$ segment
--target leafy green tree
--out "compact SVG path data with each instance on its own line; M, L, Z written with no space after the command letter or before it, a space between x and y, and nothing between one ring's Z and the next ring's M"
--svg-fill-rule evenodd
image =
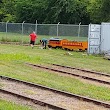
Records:
M91 23L95 23L108 22L110 21L110 0L90 0L88 5L87 8L88 12L90 16Z
M47 14L46 18L44 22L54 23L58 23L60 21L62 23L71 23L75 24L74 23L76 24L80 22L85 23L86 23L90 20L87 20L89 17L87 13L87 12L86 8L87 9L84 0L83 2L79 0L47 0L48 5L47 5L45 13L47 13Z
M91 23L100 23L102 21L101 12L102 2L101 1L103 0L90 0L88 5L87 8L88 12L90 16L90 19Z
M5 0L2 0L1 9L1 15L3 16L2 21L7 22L7 21L11 22L15 22L16 21L15 12L15 0L7 0L9 1Z
M100 13L102 18L102 22L109 22L110 20L110 0L101 0L102 5L101 8L101 13Z
M27 0L21 1L23 0L18 0L17 4L16 5L16 11L17 21L20 22L24 21L29 22L30 22L34 23L36 19L37 19L39 23L59 23L57 22L66 23L71 23L76 24L80 22L82 22L84 24L89 22L89 17L87 13L87 5L85 5L85 1L81 2L83 1L77 0L67 0L69 1L65 0L36 0L30 1L32 0Z
M107 0L7 0L1 0L0 3L1 7L0 12L0 19L1 21L18 22L23 22L23 21L31 23L35 23L36 20L38 20L38 23L58 23L58 22L62 23L75 24L79 24L80 22L83 24L87 24L91 22L96 23L98 23L102 21L103 20L109 20L109 18L106 13L109 13L109 11L105 11L104 13L104 10L108 10L109 8L107 4L108 2L104 2ZM103 17L104 15L105 17L105 18Z
M0 0L0 20L1 22L4 17L4 15L2 9L1 10L2 4L2 0Z
M45 17L44 11L45 9L45 1L43 0L32 0L34 1L30 0L23 0L25 1L19 0L16 5L16 11L17 21L20 22L24 21L27 22L35 23L35 22L37 19L40 23L44 21Z

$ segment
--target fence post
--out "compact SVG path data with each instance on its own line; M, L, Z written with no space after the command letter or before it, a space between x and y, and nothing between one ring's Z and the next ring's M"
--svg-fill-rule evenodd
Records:
M23 33L23 25L25 21L23 21L22 26L22 35Z
M25 21L23 21L22 26L22 37L21 35L22 39L21 37L21 42L23 45L23 33L24 31L23 26Z
M37 35L37 25L38 23L36 19L36 24L35 31Z
M79 24L78 35L78 39L80 35L80 29L81 21Z
M10 21L7 21L6 24L6 41L8 41L7 33L8 31L8 22Z
M58 34L59 31L58 27L60 23L60 22L58 22L57 27L57 38L59 35L58 36L59 32Z
M10 21L7 21L6 24L6 34L8 31L8 22Z

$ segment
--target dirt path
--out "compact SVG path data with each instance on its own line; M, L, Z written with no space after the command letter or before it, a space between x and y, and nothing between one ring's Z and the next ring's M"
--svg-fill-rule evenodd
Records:
M56 93L52 92L48 90L44 90L34 87L30 87L30 86L15 82L7 81L9 80L4 80L0 79L0 84L2 85L1 88L12 92L17 93L21 95L24 95L38 100L52 104L56 105L60 107L66 108L68 110L110 110L101 106L99 106L89 102L87 102L73 98L74 97L69 97Z

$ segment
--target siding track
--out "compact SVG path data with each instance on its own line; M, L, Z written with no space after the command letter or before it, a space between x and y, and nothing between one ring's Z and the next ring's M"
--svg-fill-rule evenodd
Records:
M43 91L41 92L42 94L44 90L45 91L51 92L48 94L50 95L50 93L55 94L55 96L53 98L56 97L54 98L58 98L60 95L60 99L62 95L62 97L66 97L64 98L62 98L63 101L67 97L67 102L70 103L70 105L66 105L69 106L72 104L75 104L75 100L76 102L77 104L79 100L81 102L78 104L82 104L81 108L83 108L84 104L87 104L87 106L92 107L96 106L96 109L93 108L92 110L96 110L98 109L105 110L109 110L110 108L110 103L108 103L96 100L82 96L74 94L73 94L66 92L58 90L44 86L39 85L37 84L31 83L24 81L12 78L11 78L4 76L0 76L0 83L4 83L3 82L7 84L9 87L10 82L12 85L12 83L17 86L19 87L18 85L28 86L28 88L29 88L33 87L35 91L36 87L37 89L41 89ZM14 93L16 92L11 92L10 90L0 89L0 92L16 96L17 97L18 97L22 98L26 100L30 100L34 103L38 104L42 106L48 106L46 107L51 108L55 110L72 110L72 108L69 108L65 106L63 107L62 108L63 104L61 107L53 104L48 103L44 101L35 100L37 99L35 97L34 99L27 96L25 96L20 94ZM74 98L74 101L72 103L68 102L68 101L73 100ZM59 101L61 100L59 99L57 100L52 100L58 102ZM75 110L80 110L76 108L75 108ZM51 103L52 99L50 96L51 99L50 101ZM13 90L13 91L15 90L15 86ZM16 90L19 91L19 89ZM39 95L38 97L40 97ZM85 108L84 110L86 110Z
M40 68L50 70L55 72L59 72L62 73L67 74L78 77L92 81L98 82L104 84L110 85L110 75L106 74L98 73L99 72L94 72L86 70L80 69L69 67L58 65L54 64L46 66L39 65L27 63L26 64L31 66ZM69 69L71 70L66 70Z
M64 66L56 64L51 64L53 65L66 68L73 69L85 72L89 73L96 74L104 76L110 77L110 75L108 74L106 74L99 72L87 70L78 68L68 66Z

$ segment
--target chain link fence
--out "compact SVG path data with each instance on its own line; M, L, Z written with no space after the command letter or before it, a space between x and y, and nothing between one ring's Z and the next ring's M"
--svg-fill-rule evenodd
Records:
M88 25L77 25L61 24L39 24L35 23L37 24L26 23L22 22L24 23L16 23L0 22L0 42L17 42L21 44L25 43L29 43L29 34L34 31L37 33L38 37L38 39L36 43L39 43L39 40L45 37L46 38L48 39L52 37L58 37L56 38L66 39L74 41L74 40L77 41L87 41L88 37Z

